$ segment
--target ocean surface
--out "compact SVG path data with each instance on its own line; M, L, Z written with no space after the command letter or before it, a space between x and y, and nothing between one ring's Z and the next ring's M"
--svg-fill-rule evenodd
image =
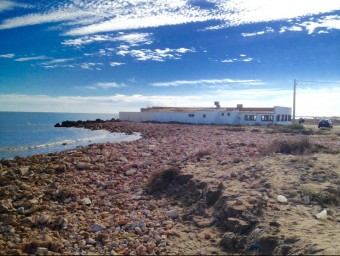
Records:
M13 158L16 156L25 156L44 153L50 153L75 148L79 146L83 146L94 143L115 142L136 140L140 138L139 134L127 135L120 133L111 133L103 130L93 131L81 128L55 128L54 125L66 120L75 121L82 120L82 121L99 119L106 120L110 120L119 116L116 114L98 114L60 113L41 113L19 112L0 112L0 158Z

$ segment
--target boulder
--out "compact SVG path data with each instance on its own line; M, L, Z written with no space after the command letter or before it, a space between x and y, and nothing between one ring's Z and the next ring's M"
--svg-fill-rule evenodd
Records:
M224 233L220 242L220 245L224 248L229 251L233 251L235 249L236 239L236 235L232 232L227 232L225 233Z

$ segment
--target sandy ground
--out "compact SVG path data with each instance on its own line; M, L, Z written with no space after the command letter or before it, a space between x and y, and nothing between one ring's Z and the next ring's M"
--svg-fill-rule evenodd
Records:
M0 161L0 222L0 254L7 254L108 254L142 255L147 254L188 254L192 255L221 254L340 254L340 125L330 129L318 129L313 125L305 125L307 134L267 127L245 127L167 124L143 124L123 122L96 124L83 124L87 128L142 133L143 139L131 142L97 144L58 153ZM278 144L280 140L297 141L304 138L312 148L301 154L275 153L273 144ZM324 210L328 211L325 219L317 219L316 215ZM284 196L288 202L278 202L278 195Z

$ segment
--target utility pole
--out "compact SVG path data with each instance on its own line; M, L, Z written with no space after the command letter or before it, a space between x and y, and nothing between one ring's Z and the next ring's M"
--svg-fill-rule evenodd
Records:
M294 86L293 101L293 123L295 123L295 113L296 97L296 86L298 82L295 78L294 80Z

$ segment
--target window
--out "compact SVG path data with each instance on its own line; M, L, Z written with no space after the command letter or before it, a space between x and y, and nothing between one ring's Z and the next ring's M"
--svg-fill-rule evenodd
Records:
M291 121L291 115L288 115L288 121Z
M287 121L287 115L285 115L285 117L284 121Z
M224 113L221 113L221 116L224 116Z
M206 114L203 114L203 118L206 118Z
M284 115L281 115L281 121L284 121Z
M261 117L261 121L273 121L273 115L262 115Z
M256 115L245 115L244 118L245 121L256 121Z
M190 119L191 118L194 117L194 114L189 114Z
M280 120L280 115L277 115L276 117L276 121L279 122Z
M227 113L227 116L230 116L230 113Z

